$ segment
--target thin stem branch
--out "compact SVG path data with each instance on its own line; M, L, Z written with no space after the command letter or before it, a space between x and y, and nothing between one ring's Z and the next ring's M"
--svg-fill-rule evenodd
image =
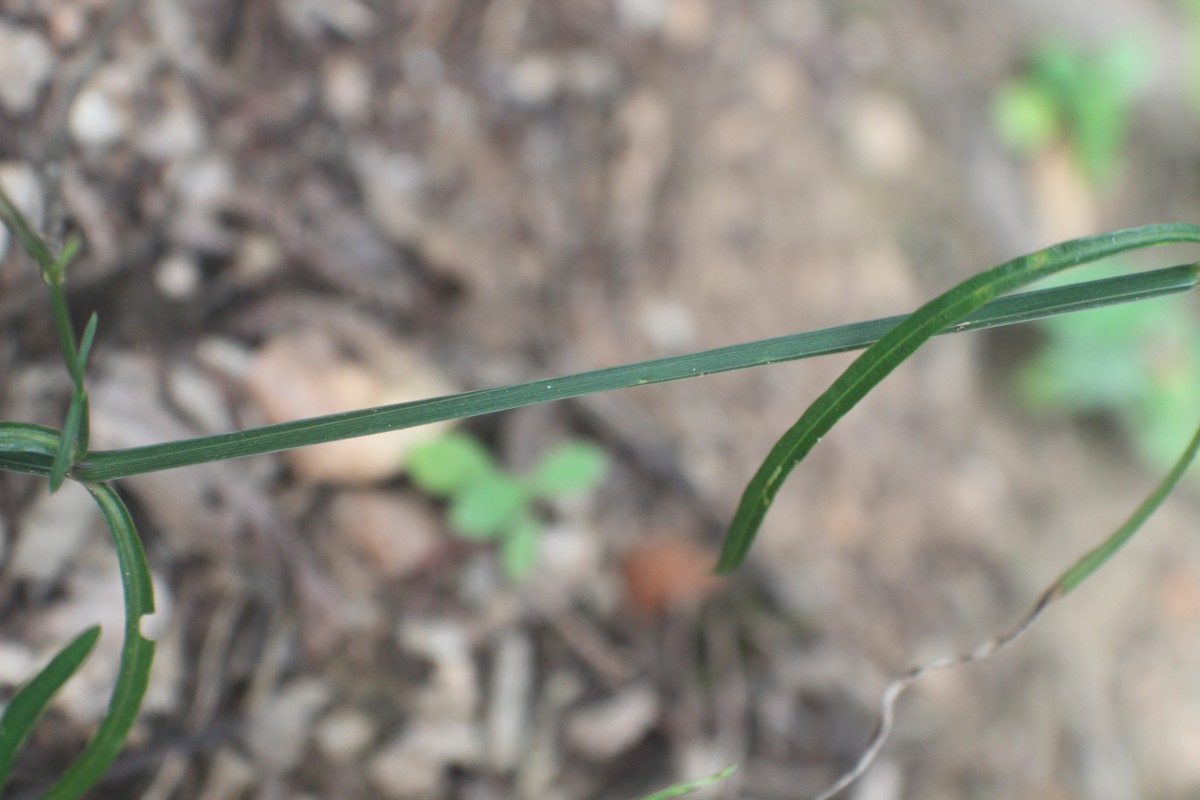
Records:
M411 402L264 426L252 429L127 449L93 452L73 467L71 475L79 480L104 481L146 472L242 457L501 411L600 392L682 379L865 348L906 317L897 316L586 372ZM1196 286L1198 266L1193 264L998 298L965 319L944 329L943 334L983 329L1187 290Z

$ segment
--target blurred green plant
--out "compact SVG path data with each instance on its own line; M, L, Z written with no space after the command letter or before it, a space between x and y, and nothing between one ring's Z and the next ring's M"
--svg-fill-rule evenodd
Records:
M641 798L641 800L666 800L670 798L686 795L724 780L733 774L737 770L737 765L732 765L715 774L701 778L682 782L673 785L646 797Z
M586 492L598 486L607 474L609 461L606 453L596 445L580 440L563 441L551 448L527 474L514 474L499 465L481 441L467 433L455 431L420 444L408 453L408 473L415 484L424 491L449 502L448 523L460 537L472 540L497 540L505 573L513 580L522 580L534 568L542 522L536 510L537 501Z
M1096 310L1073 316L1067 325L1062 318L1048 318L1037 323L1047 339L1037 353L1017 369L1014 380L1018 398L1027 411L1039 415L1112 413L1143 459L1155 467L1167 467L1177 456L1178 443L1190 435L1200 403L1200 324L1193 305L1176 296L1155 301ZM1111 274L1122 270L1119 265L1106 265Z
M1061 142L1069 146L1082 173L1096 186L1107 186L1119 167L1131 116L1132 104L1149 73L1149 53L1138 40L1126 37L1096 52L1089 52L1076 43L1063 39L1048 40L1033 50L1023 74L1002 87L992 101L993 125L1002 142L1019 155L1030 155Z
M1038 323L1047 340L1039 352L1018 370L1014 379L1019 399L1028 411L1043 414L1114 413L1142 456L1158 467L1172 462L1178 443L1192 429L1194 409L1200 408L1200 326L1186 303L1167 301L1097 311L1073 317L1069 325L1051 317ZM1000 138L1015 152L1026 155L1064 143L1069 146L1082 173L1097 187L1109 182L1119 166L1133 101L1146 78L1149 64L1145 47L1128 37L1091 53L1069 40L1049 40L1034 50L1024 73L1001 89L993 101L993 120ZM1179 0L1193 21L1195 35L1200 36L1200 0ZM1120 264L1108 264L1106 275L1128 270Z

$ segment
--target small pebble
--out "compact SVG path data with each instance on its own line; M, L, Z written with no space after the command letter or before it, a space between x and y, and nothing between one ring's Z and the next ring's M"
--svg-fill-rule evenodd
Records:
M149 159L164 162L175 161L199 151L206 141L207 135L204 123L182 90L167 91L167 105L161 114L140 129L137 138L138 150Z
M0 81L0 105L11 115L22 115L32 110L52 74L56 64L53 52L39 33L30 29L0 23Z
M172 300L184 300L193 296L200 283L201 277L200 268L189 254L181 253L172 253L165 258L155 267L154 282L156 287L162 295Z
M350 39L359 39L370 33L376 22L375 14L368 6L359 0L293 0L280 5L284 19L295 31L310 38L318 36L328 30Z
M908 105L899 98L883 94L867 94L856 101L850 111L848 122L848 141L855 160L863 171L871 175L894 178L902 177L913 169L922 144L922 137L918 123Z
M541 53L534 53L524 57L511 69L508 85L511 96L518 103L527 107L536 107L550 102L561 88L563 78L561 65L558 60L549 55Z
M7 568L7 576L11 580L47 581L60 575L84 544L92 528L99 521L95 505L86 491L68 481L56 495L42 494L21 521L21 534L17 539L15 549Z
M666 13L666 0L618 0L617 8L620 19L631 30L641 33L651 33L656 32L662 27Z
M352 58L336 56L326 60L323 66L322 77L322 100L327 113L344 123L361 123L369 116L373 95L372 77L369 70L363 62Z
M344 709L332 713L321 721L316 730L316 742L323 755L331 761L340 764L347 764L359 755L376 735L376 726L369 716L362 712L354 709Z
M259 762L280 774L287 772L299 763L308 740L312 720L330 700L330 690L325 683L315 678L304 678L292 682L267 699L252 715L246 740Z
M97 86L88 86L82 90L75 100L69 113L68 126L72 137L80 144L87 147L102 148L112 145L124 138L129 128L130 123L128 111L121 102L109 93Z
M658 695L652 687L641 685L634 685L622 690L610 698L585 707L571 714L566 727L566 739L573 749L590 760L599 762L608 760L636 745L656 723L661 713L661 707Z

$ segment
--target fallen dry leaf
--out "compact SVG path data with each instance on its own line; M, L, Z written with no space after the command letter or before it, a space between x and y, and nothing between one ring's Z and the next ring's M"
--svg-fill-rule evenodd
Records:
M418 500L391 493L367 490L356 490L338 494L330 507L330 520L333 534L348 545L381 575L387 578L398 578L413 574L428 562L442 541L440 521L437 516Z
M246 376L246 389L269 422L280 422L416 400L454 392L451 382L398 340L376 341L365 326L352 338L322 326L282 334L266 342L251 363ZM402 472L405 454L416 444L440 433L453 423L436 424L290 450L285 454L301 480L348 485L371 483L392 477Z
M711 572L717 555L708 549L683 538L664 538L635 545L627 552L622 561L621 568L631 606L636 612L647 615L657 615L671 608L694 605L713 595L724 581Z

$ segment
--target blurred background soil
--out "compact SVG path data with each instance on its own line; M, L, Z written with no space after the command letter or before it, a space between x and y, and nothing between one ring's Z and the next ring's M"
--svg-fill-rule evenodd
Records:
M986 266L1069 236L1158 221L1200 220L1200 152L1185 9L1164 0L965 2L643 0L375 2L371 0L9 0L0 11L0 179L51 236L79 229L87 246L68 279L75 314L101 319L90 373L95 448L128 446L570 372L898 313ZM789 480L745 569L718 583L706 573L741 490L770 445L851 358L838 356L535 407L460 423L519 471L567 435L594 440L610 453L613 469L600 491L548 507L535 574L515 585L499 569L494 548L453 537L440 506L403 477L402 455L413 439L379 436L336 448L179 469L120 482L139 521L157 584L159 653L144 716L97 798L630 798L737 763L738 775L703 796L769 799L812 796L855 760L873 729L885 681L919 660L968 649L1016 621L1061 568L1123 518L1156 481L1107 415L1031 417L1013 399L1011 372L1039 346L1031 330L1003 330L934 341L854 410ZM895 735L851 798L1179 798L1200 796L1200 498L1192 484L1176 495L1125 553L998 659L927 679L901 701ZM110 545L83 492L3 476L0 683L12 688L70 636L101 619L106 638L35 734L14 775L12 797L35 796L81 745L105 706L119 647L121 593ZM1154 56L1118 172L1105 192L1082 182L1060 148L1018 159L998 141L990 104L1038 41L1055 34L1092 47L1133 32ZM0 404L5 418L59 425L69 394L40 277L10 245L0 273Z

